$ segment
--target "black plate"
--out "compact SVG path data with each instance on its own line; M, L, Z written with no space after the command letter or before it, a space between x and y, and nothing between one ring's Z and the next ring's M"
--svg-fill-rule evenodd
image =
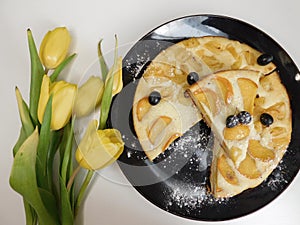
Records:
M299 70L284 49L266 34L253 26L241 21L227 17L212 15L195 15L181 18L168 22L151 31L132 47L124 59L123 72L124 89L114 100L110 116L110 126L119 129L124 135L125 149L118 162L121 169L127 178L140 194L154 204L162 209L179 216L191 219L207 221L215 221L226 220L246 215L259 209L269 203L285 190L299 171L300 163L300 97ZM260 186L245 191L237 196L227 199L216 199L207 193L210 159L211 161L211 145L212 135L208 127L201 121L175 143L153 163L149 161L142 150L136 137L132 122L131 109L134 94L138 81L147 66L155 56L163 50L177 42L190 37L208 36L222 36L245 43L260 51L273 55L275 63L283 83L287 89L291 101L293 130L291 143L282 161L269 177Z

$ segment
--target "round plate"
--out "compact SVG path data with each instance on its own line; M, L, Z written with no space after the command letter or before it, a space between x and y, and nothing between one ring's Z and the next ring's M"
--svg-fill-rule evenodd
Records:
M121 93L114 99L109 120L110 126L119 129L123 135L125 143L125 149L118 162L121 169L127 178L140 194L154 204L162 209L179 216L195 220L210 221L217 221L226 220L246 215L259 209L275 199L292 181L299 170L300 164L300 112L299 71L295 64L283 48L270 37L253 26L241 21L227 17L212 15L195 15L181 18L165 23L147 34L130 49L123 61L123 77L124 87ZM134 94L138 81L147 66L155 56L168 47L187 38L202 36L222 36L245 43L260 51L273 55L275 63L283 83L287 90L291 101L293 130L291 142L281 162L268 178L260 185L253 189L249 189L238 195L227 199L216 199L207 192L209 184L209 172L211 160L211 145L212 135L209 128L201 121L168 148L166 152L153 162L148 160L140 146L133 127L131 112Z

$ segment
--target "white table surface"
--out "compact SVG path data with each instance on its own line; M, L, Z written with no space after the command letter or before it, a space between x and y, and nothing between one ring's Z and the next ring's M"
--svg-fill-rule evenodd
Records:
M27 46L26 29L31 28L38 45L47 30L63 25L70 29L73 37L73 48L78 54L76 61L73 65L68 79L76 82L97 56L96 48L99 38L105 38L104 52L108 52L113 48L114 40L114 33L118 35L120 44L125 46L125 50L146 33L161 24L175 18L193 14L216 14L230 16L247 22L264 31L276 40L289 54L297 65L300 66L300 47L299 43L300 31L300 2L295 0L251 0L247 1L235 0L186 0L182 1L144 0L103 1L99 0L89 1L29 0L25 1L4 0L0 1L0 63L1 73L0 77L1 121L0 187L0 225L14 225L25 224L21 197L9 187L8 181L12 162L12 148L17 138L20 125L14 91L16 84L20 89L24 96L28 96L29 88L29 58ZM194 224L205 225L211 223L188 220L178 217L164 211L151 204L129 185L118 184L127 183L117 165L113 165L102 172L101 176L96 177L84 207L84 220L86 225L94 225L98 224L113 225L127 224L134 225L150 225L181 224L190 225ZM222 224L245 225L249 224L278 225L295 225L300 223L300 174L279 197L262 209L245 217L219 223Z

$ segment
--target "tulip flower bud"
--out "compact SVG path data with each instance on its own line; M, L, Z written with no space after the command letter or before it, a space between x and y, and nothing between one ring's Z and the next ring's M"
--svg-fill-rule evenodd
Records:
M48 69L54 69L66 58L69 48L71 40L71 37L68 31L65 27L58 27L53 30L48 32L44 37L40 47L39 55L42 62L44 66Z
M122 140L120 132L118 130L114 129L97 130L97 124L98 124L96 120L92 120L89 124L84 136L81 141L76 152L76 159L80 166L89 170L95 170L103 168L107 166L116 161L123 151L124 147L124 143Z
M77 86L64 81L60 81L51 83L50 78L46 75L44 75L42 83L38 107L38 118L41 124L42 123L45 110L47 103L49 99L50 95L53 95L52 106L51 129L56 130L60 129L66 125L70 119L75 98L77 90Z
M86 116L87 115L92 112L95 108L100 102L102 98L103 92L103 86L104 86L103 82L99 77L91 76L78 90L76 97L75 103L74 104L73 113L78 117Z

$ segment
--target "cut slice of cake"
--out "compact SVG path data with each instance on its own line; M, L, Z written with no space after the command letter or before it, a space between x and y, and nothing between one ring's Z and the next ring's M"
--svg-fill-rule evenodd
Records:
M202 115L208 126L210 126L215 136L214 147L214 155L211 170L211 175L210 180L212 193L217 197L228 197L236 195L249 188L253 188L262 183L279 163L290 142L291 134L291 112L289 98L285 89L280 80L279 76L276 71L269 75L264 75L258 71L244 70L229 70L212 74L204 78L191 86L188 90L190 96Z

